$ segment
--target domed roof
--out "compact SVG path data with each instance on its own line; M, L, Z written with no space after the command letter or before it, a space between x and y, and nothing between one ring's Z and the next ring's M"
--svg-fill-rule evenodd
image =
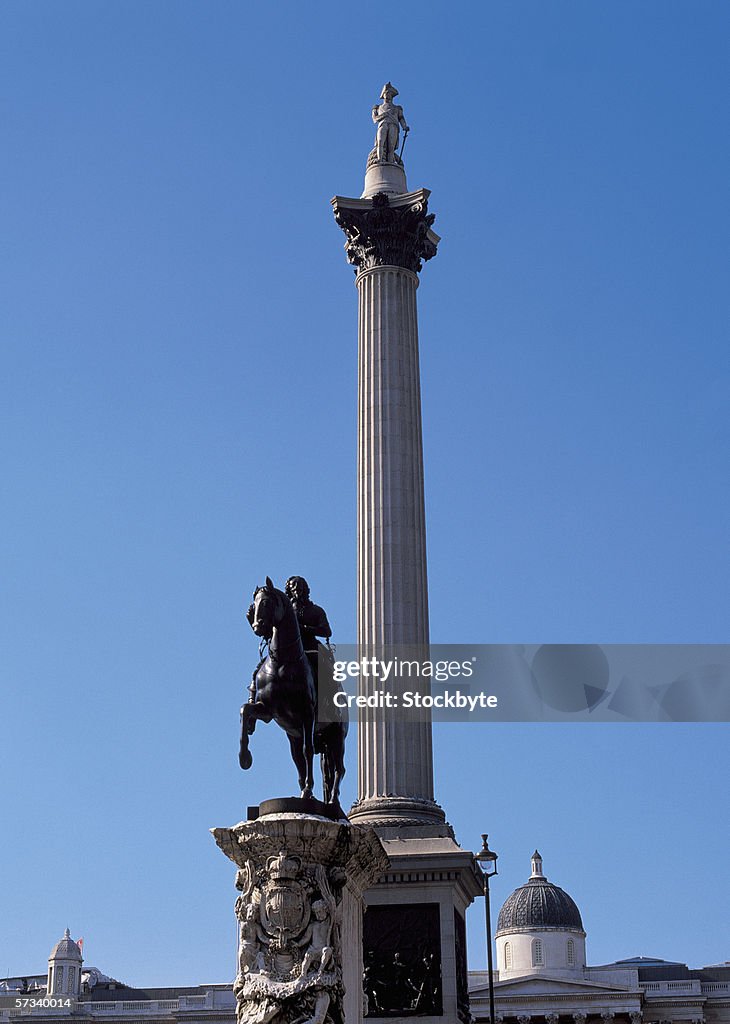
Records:
M70 930L67 928L63 937L54 947L49 957L49 960L57 958L66 959L74 959L82 962L82 954L76 942L70 938Z
M542 872L542 858L536 850L532 858L532 874L527 883L514 891L508 898L500 910L497 927L497 934L532 929L536 930L565 929L583 932L583 925L579 909L573 900L563 889L549 882Z

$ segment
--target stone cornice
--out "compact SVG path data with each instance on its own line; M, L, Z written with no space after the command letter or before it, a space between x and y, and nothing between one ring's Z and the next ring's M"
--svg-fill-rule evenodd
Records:
M562 993L551 991L547 992L504 994L495 989L495 1000L501 1008L508 1006L541 1007L558 1004L579 1004L604 1005L608 1003L635 1006L640 1004L641 992L602 991L584 992L577 991ZM488 1000L488 988L475 990L470 988L469 997L471 1002L477 1003ZM619 1012L628 1012L627 1009Z
M421 886L425 884L433 886L446 885L460 891L462 900L467 906L477 897L483 895L483 878L475 866L473 854L460 848L454 840L437 838L431 841L426 838L422 840L385 840L383 845L390 860L389 866L377 884L386 886L391 884Z
M495 938L507 938L513 935L562 932L578 935L585 938L587 933L582 929L576 927L544 925L526 925L524 926L515 926L500 930L495 933Z
M348 261L354 266L356 273L380 266L398 266L416 273L421 270L422 262L435 256L440 238L431 228L436 215L428 213L429 190L423 189L391 197L381 192L370 199L358 199L336 196L331 200L336 221L346 235L345 249Z

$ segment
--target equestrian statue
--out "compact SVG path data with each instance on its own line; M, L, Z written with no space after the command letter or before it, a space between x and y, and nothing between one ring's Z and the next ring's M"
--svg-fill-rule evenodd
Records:
M246 616L254 632L268 650L257 664L249 688L249 700L241 707L241 735L239 761L241 769L250 769L253 759L248 745L257 720L268 723L274 720L287 734L303 800L314 796L313 762L315 753L320 754L324 802L338 808L340 786L345 773L344 750L348 726L347 709L337 709L333 697L342 688L333 680L334 658L329 643L331 631L325 611L311 600L309 587L304 577L292 576L287 580L284 593L277 589L268 576L264 586L257 588ZM318 721L318 702L320 698L327 703L326 720ZM316 637L325 638L327 646L320 644Z

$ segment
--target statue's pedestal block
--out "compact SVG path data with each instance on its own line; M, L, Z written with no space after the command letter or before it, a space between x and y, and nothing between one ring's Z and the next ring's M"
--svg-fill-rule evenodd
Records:
M362 1018L362 892L387 868L387 858L379 840L372 829L315 815L292 811L267 814L231 827L211 830L219 847L238 867L236 913L239 923L238 972L234 986L238 1024L344 1024L357 1024Z
M391 195L403 194L407 192L407 188L405 171L401 162L396 160L386 161L378 161L375 157L375 150L370 155L366 171L364 191L361 198L369 198L378 193L385 193Z
M338 803L334 804L328 804L315 798L284 797L266 800L257 807L247 809L251 820L266 816L290 813L324 818L346 824L348 820ZM256 814L251 814L252 809Z
M363 932L365 983L368 1020L403 1020L417 1016L421 1024L466 1023L470 1020L468 1001L465 919L466 908L483 890L471 853L460 848L451 835L449 826L438 829L433 827L377 828L389 859L389 867L376 884L364 893L365 910Z

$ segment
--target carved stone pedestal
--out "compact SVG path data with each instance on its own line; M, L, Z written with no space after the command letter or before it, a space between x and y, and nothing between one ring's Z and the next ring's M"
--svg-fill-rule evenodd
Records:
M228 828L211 829L218 846L239 868L235 883L240 892L235 907L239 923L238 972L234 986L238 1024L344 1024L357 1024L362 1018L362 936L361 913L362 891L384 872L388 860L374 830L309 814L275 812Z

